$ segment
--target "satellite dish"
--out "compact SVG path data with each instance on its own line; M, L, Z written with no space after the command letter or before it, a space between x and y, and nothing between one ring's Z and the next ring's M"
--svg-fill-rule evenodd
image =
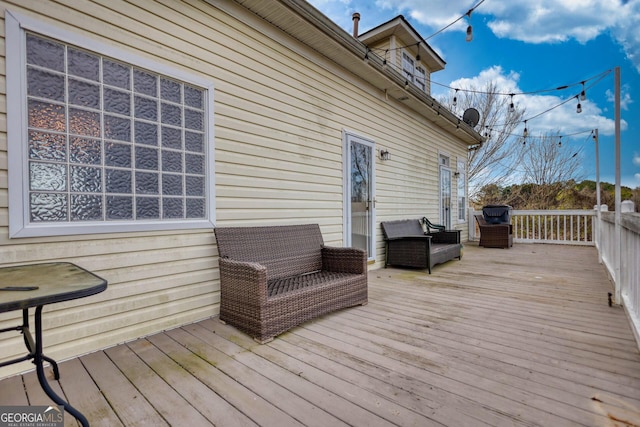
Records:
M463 117L463 121L469 125L469 126L474 127L478 124L480 117L480 115L478 111L474 108L469 108L464 112Z

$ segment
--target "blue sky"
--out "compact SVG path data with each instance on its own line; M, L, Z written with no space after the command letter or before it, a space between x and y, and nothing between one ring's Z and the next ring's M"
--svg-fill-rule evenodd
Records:
M470 22L473 27L473 41L465 42L465 33L469 20L465 18L427 41L447 63L446 68L432 75L432 95L437 98L451 91L445 87L457 87L469 80L481 88L486 81L496 81L508 93L533 92L581 82L611 70L607 76L588 90L586 100L581 102L583 113L576 114L577 100L571 100L564 105L528 122L528 130L533 135L556 131L563 135L582 134L563 137L562 142L580 148L583 166L582 178L596 180L595 145L588 131L597 128L600 136L600 179L604 182L615 183L614 92L614 67L621 67L621 183L632 188L640 187L640 60L640 0L484 0L471 15ZM311 4L348 32L352 32L352 12L361 13L359 29L361 33L402 14L425 39L457 19L481 1L473 0L310 0ZM532 117L580 93L580 85L566 90L515 96L514 102L526 108L525 118ZM596 82L589 79L587 86Z

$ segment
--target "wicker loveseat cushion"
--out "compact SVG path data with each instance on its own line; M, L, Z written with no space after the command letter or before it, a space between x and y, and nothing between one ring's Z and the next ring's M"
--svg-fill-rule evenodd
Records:
M268 298L276 297L283 294L290 293L298 291L302 291L308 288L315 287L346 280L352 278L355 274L341 272L321 271L317 271L312 273L302 275L270 280L267 283L267 294Z

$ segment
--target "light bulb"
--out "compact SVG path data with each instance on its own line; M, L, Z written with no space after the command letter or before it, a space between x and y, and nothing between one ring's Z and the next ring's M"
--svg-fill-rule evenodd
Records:
M583 112L582 111L582 108L580 103L578 103L577 106L576 112L579 113Z
M473 32L472 27L473 26L469 25L466 31L466 41L469 42L473 40Z

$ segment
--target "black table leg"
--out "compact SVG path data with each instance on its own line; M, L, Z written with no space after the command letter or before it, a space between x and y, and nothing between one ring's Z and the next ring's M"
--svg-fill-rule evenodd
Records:
M37 377L42 388L49 397L57 404L63 406L66 411L77 419L81 423L83 427L89 427L89 424L84 415L74 408L55 393L47 382L44 370L43 363L45 361L51 361L51 359L43 355L42 334L42 310L43 306L37 306L35 313L35 326L36 330L34 360L36 367ZM58 378L57 365L53 361L54 372Z
M21 330L25 344L27 348L30 353L29 357L34 358L36 347L33 339L29 329L29 320L28 309L23 309L23 324ZM60 377L59 373L59 369L56 361L46 356L42 355L43 359L51 364L54 372L54 376L57 381Z

